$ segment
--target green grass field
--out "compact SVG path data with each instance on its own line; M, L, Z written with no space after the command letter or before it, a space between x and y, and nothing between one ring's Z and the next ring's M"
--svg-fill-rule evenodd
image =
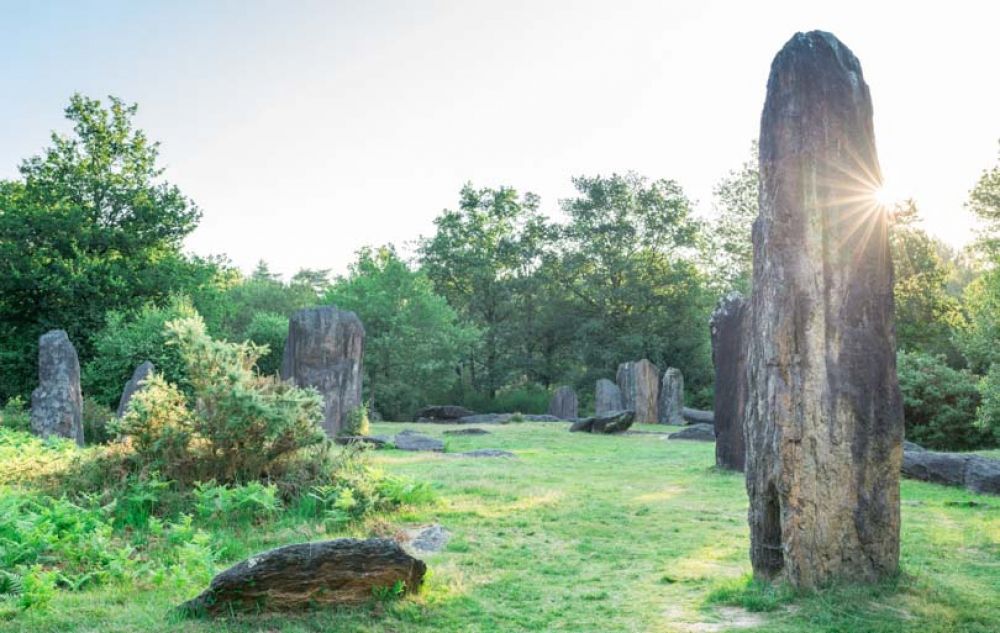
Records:
M323 525L285 515L259 526L220 530L214 537L227 545L220 569L254 551L281 544L440 523L453 534L444 551L426 556L430 574L422 593L387 604L294 616L246 617L213 621L177 620L169 609L192 594L191 588L109 585L77 592L58 590L48 610L5 610L0 631L181 631L221 633L227 631L462 632L572 631L589 632L688 632L739 631L795 632L1000 631L1000 499L917 482L903 481L902 576L877 586L837 587L799 596L781 588L758 587L748 582L746 499L742 475L715 471L713 444L665 440L659 435L599 436L568 433L564 424L517 424L486 426L492 435L446 438L448 452L498 447L517 453L518 459L464 459L435 454L383 451L374 460L387 471L433 483L438 501L373 519L343 532L329 532ZM393 433L411 427L435 436L452 427L380 423L372 433ZM663 432L664 427L639 427Z

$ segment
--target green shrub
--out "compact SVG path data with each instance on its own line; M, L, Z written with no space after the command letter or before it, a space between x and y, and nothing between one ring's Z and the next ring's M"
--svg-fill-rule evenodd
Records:
M547 412L551 395L548 390L537 384L528 384L504 390L498 393L492 398L487 394L475 392L467 393L456 399L459 403L475 411L489 413L504 413L519 412L527 414L543 414Z
M110 438L109 422L114 418L115 414L110 408L102 404L92 397L83 397L82 420L85 441L88 445L106 443Z
M166 307L148 305L134 313L112 312L107 315L105 326L91 338L94 349L94 358L84 365L82 375L83 391L105 406L117 408L123 388L138 365L146 361L151 361L160 375L164 376L167 381L186 389L184 366L180 348L166 345L167 335L165 324L172 320L194 317L197 313L186 298L173 298Z
M976 377L965 371L960 371L950 368L942 358L919 353L900 352L898 356L898 376L904 404L906 438L928 448L944 450L970 450L988 445L993 440L977 421L977 414L980 398Z
M980 380L979 387L982 400L977 417L979 425L985 434L989 434L992 445L1000 445L1000 364L993 364L987 375Z
M30 414L25 403L24 399L19 396L15 396L10 398L0 411L0 426L19 431L30 432Z
M282 314L267 312L259 312L254 314L245 331L245 338L257 345L261 355L257 362L258 371L263 374L276 374L280 372L285 342L287 338L289 323L288 317Z
M349 436L367 436L370 432L370 425L367 405L361 405L351 410L347 415L343 427L340 432L340 435Z
M253 482L240 486L221 486L211 481L206 483L197 483L193 492L195 501L195 510L199 517L213 523L247 523L271 517L279 510L279 504L276 486Z
M119 433L131 442L141 464L157 468L168 478L185 485L198 481L214 480L224 484L249 482L265 478L285 459L304 448L322 443L326 438L318 424L322 417L322 398L313 390L298 389L273 377L261 376L253 370L261 348L251 343L238 344L215 340L206 334L204 324L198 316L167 323L168 343L179 348L197 407L189 407L178 388L157 375L148 380L146 388L137 394L124 418L116 426Z

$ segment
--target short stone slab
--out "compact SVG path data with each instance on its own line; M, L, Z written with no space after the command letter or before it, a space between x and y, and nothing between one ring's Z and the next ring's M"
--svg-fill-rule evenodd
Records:
M903 441L903 447L904 451L924 452L926 449L919 445L915 443L908 441Z
M431 553L441 551L450 539L450 532L438 524L403 530L407 537L406 547L418 554L425 553Z
M714 425L714 412L710 411L700 410L687 407L682 407L682 416L687 424L707 424Z
M397 449L408 451L419 451L444 452L444 443L440 440L413 431L407 430L401 432L395 436L393 443Z
M456 405L431 405L422 408L414 415L414 421L424 421L428 422L441 421L453 421L463 417L477 415L475 411Z
M447 456L461 458L517 458L516 454L511 452L499 449L488 449L478 449L456 453L449 453Z
M976 493L1000 495L1000 461L970 454L938 452L922 450L916 451L904 450L902 474L909 478L934 483L964 487L969 490Z
M389 438L382 436L337 436L334 440L336 444L341 445L359 444L371 446L375 448L381 448L386 446L390 442Z
M253 556L218 574L203 593L178 607L181 612L191 615L226 615L232 612L300 611L312 608L363 604L371 601L374 589L395 587L400 582L407 592L418 590L426 572L426 563L405 552L397 542L387 539L343 539L288 545Z
M488 430L472 427L474 428L466 428L443 431L443 435L462 436L485 435L491 434Z
M697 423L699 424L693 424L677 432L668 435L668 439L673 440L688 440L714 442L715 438L714 426L707 424Z
M636 413L632 410L623 410L619 411L614 411L592 417L579 419L573 423L569 430L572 432L586 432L598 434L615 434L622 433L627 430L631 426L635 419Z

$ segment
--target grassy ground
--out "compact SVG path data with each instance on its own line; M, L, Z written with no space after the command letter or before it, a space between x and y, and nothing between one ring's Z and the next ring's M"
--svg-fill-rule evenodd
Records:
M462 459L439 455L384 451L376 459L386 470L432 482L440 500L434 505L412 508L351 529L355 535L401 527L440 523L453 533L443 552L426 556L431 573L423 593L392 604L291 617L242 618L209 622L176 620L168 610L191 593L170 588L108 587L78 592L58 591L48 612L7 612L0 631L248 631L470 632L565 631L602 632L697 632L748 630L773 632L874 631L1000 631L1000 499L916 482L903 482L902 576L874 587L837 587L806 595L750 584L744 483L740 475L714 471L713 444L664 440L655 434L613 437L566 433L565 424L521 424L488 426L491 436L447 437L448 452L480 448L501 448L516 452L518 459ZM227 535L229 546L220 567L259 549L279 544L335 536L321 525L285 517L268 525ZM449 426L376 424L373 433L392 433L411 427L438 436Z

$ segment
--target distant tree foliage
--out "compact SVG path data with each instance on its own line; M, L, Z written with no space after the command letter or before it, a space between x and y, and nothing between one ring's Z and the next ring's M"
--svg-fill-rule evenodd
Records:
M759 212L758 193L759 173L757 141L753 141L750 156L738 169L731 171L713 187L713 213L705 238L706 265L711 274L713 283L723 293L735 289L748 294L752 272L753 248L751 238L752 225Z

